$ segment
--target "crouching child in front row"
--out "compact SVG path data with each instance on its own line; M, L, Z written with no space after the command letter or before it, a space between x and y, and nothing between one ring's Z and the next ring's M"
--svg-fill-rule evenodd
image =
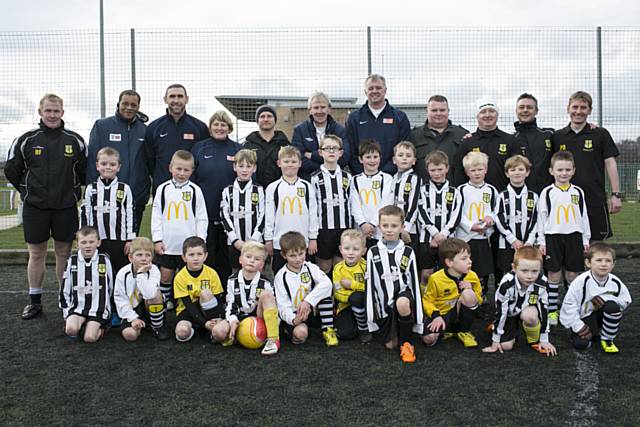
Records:
M628 289L617 276L611 274L615 264L616 255L614 249L604 243L598 242L591 245L586 256L586 265L589 270L579 275L571 284L565 296L560 313L560 321L562 325L571 330L571 338L574 348L581 350L589 348L594 340L600 339L602 349L607 353L616 353L620 351L613 341L617 335L623 311L631 304L632 300Z
M441 242L438 250L442 268L430 276L426 287L422 295L422 301L427 318L426 330L422 340L425 345L432 346L448 334L455 335L465 347L474 347L478 345L474 335L470 332L477 308L482 302L482 289L481 282L477 274L472 270L471 251L469 244L460 239L451 238Z
M366 267L366 305L368 328L370 332L378 332L386 347L391 350L400 344L400 357L403 362L412 363L416 361L412 332L423 334L423 316L419 282L415 255L412 248L400 239L400 235L404 228L404 211L397 206L389 205L379 210L378 223L382 238L367 252Z
M267 337L262 351L262 355L272 355L277 353L279 348L279 332L278 313L272 285L261 273L265 263L267 252L263 244L253 241L244 242L240 252L239 263L242 267L240 271L234 274L228 279L227 288L225 314L225 320L220 321L213 327L212 334L214 341L224 344L234 342L236 331L240 321L250 316L255 316L264 319L267 333Z
M59 296L59 306L62 311L65 322L65 334L71 339L76 339L84 327L83 341L92 343L97 342L103 335L110 322L111 314L110 299L113 287L112 267L108 256L97 251L100 244L98 230L88 225L79 229L76 234L78 252L68 259Z
M512 271L504 275L495 295L496 311L496 319L492 327L492 345L483 349L483 352L502 352L512 350L522 328L528 345L533 349L548 356L557 354L555 347L549 341L548 305L547 278L542 275L543 255L538 249L531 246L523 246L516 250L512 266Z
M224 317L224 307L222 297L224 291L218 275L215 270L204 264L208 254L205 240L200 237L193 236L186 239L183 244L183 253L182 258L186 265L179 272L174 279L174 296L177 302L176 311L176 318L177 322L175 330L176 341L187 342L192 339L196 332L202 333L209 338L214 325Z
M147 237L137 237L131 243L129 253L130 264L126 265L117 272L114 291L114 298L119 317L123 320L121 328L123 338L128 342L136 341L145 327L149 326L154 336L160 340L167 340L170 336L165 324L165 302L160 287L161 274L159 268L152 263L153 257L153 243Z
M323 337L327 346L338 346L338 340L334 326L332 290L332 282L318 266L305 260L307 249L305 238L300 232L285 232L280 239L281 253L287 264L277 272L274 281L278 310L284 326L284 331L293 344L302 344L307 340L309 333L309 326L315 326L319 317Z

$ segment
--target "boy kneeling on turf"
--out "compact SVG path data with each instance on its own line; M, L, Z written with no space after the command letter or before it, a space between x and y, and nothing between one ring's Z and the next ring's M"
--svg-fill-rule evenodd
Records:
M121 268L117 274L114 292L114 298L119 317L124 320L121 327L124 340L131 342L137 340L148 321L151 330L156 338L160 340L165 340L169 338L169 333L165 325L165 303L160 287L161 274L158 268L152 263L153 257L153 243L147 237L137 237L131 243L128 256L131 263Z
M496 319L493 325L492 345L483 349L483 352L500 352L512 350L519 333L521 326L526 338L527 343L534 349L549 356L557 354L556 349L549 341L548 304L547 280L542 274L543 257L539 250L531 246L524 246L516 250L512 266L512 271L504 275L495 295L496 311Z
M308 326L314 324L319 316L326 346L338 346L338 339L334 327L332 289L332 282L318 266L305 260L307 249L305 237L300 232L285 232L280 239L281 253L287 264L279 270L274 279L274 284L278 309L280 317L283 321L285 334L289 337L294 344L303 344L309 335ZM317 318L314 312L318 312Z
M617 335L623 311L631 304L632 300L628 289L617 276L611 274L615 264L616 253L609 245L601 242L591 244L586 257L586 265L589 270L579 275L571 284L565 296L560 313L560 320L563 326L571 330L571 338L574 348L581 350L591 347L591 342L599 337L602 349L607 353L615 353L619 351L613 341Z
M204 264L208 254L205 240L200 237L193 236L186 239L183 244L183 253L182 258L186 265L179 272L174 279L174 296L177 300L176 315L177 322L175 330L176 340L180 342L187 342L192 339L196 331L205 332L208 337L215 324L224 317L224 309L222 297L224 291L218 275L215 270Z
M476 273L472 271L471 250L469 244L460 239L450 238L440 243L438 250L441 264L445 266L429 277L427 286L422 296L422 303L427 317L425 334L422 338L424 344L431 346L435 345L441 337L448 333L456 334L465 347L477 347L477 342L474 336L470 331L478 306L482 303L482 286Z
M413 363L416 359L412 336L413 331L422 335L424 325L419 283L415 255L410 245L405 245L399 237L404 228L404 211L396 206L388 205L379 210L378 224L382 237L367 253L365 286L368 329L372 332L378 331L387 349L392 349L400 345L400 357L403 362Z
M78 252L68 259L63 277L62 288L60 292L59 306L62 310L65 323L65 335L74 340L84 326L83 341L92 343L96 342L102 337L111 317L111 308L110 301L113 285L112 267L108 256L97 251L100 244L98 230L88 225L79 229L76 234Z
M279 343L279 334L278 313L272 286L261 274L266 258L267 253L264 245L254 241L248 241L243 244L240 254L239 261L242 268L239 272L235 273L228 279L226 299L225 320L220 321L213 327L212 334L213 340L224 344L227 342L232 343L235 338L236 331L240 321L250 316L256 316L264 319L267 332L267 339L262 351L262 355L272 355L278 353Z

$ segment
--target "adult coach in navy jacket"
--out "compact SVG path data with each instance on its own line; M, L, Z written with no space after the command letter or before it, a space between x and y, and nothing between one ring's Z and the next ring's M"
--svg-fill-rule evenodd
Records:
M153 179L153 195L159 185L171 178L168 167L174 153L180 149L190 151L196 142L206 139L209 135L209 131L205 123L186 113L186 106L189 100L186 89L182 84L172 84L165 91L164 101L167 105L166 114L148 125L145 139L145 143L148 167Z
M354 174L362 172L363 168L358 158L358 148L361 141L367 139L373 139L381 145L382 151L381 165L380 170L392 174L397 170L392 161L394 147L399 142L407 139L410 132L410 123L405 113L391 106L385 97L387 89L385 78L377 74L371 74L365 81L365 94L368 100L361 108L350 113L346 125L347 136L351 146L350 167Z
M350 156L350 150L345 128L334 120L331 114L331 102L328 96L321 92L315 92L308 99L309 118L295 127L292 139L292 145L300 150L302 157L302 166L299 174L304 180L309 180L312 173L318 170L323 163L323 159L319 153L319 141L326 135L334 135L342 138L343 148L343 154L339 161L340 166L343 168L348 165Z
M114 116L96 120L91 131L88 149L87 174L86 185L98 180L99 175L96 168L96 155L101 148L109 146L114 148L119 152L121 163L121 168L118 174L119 181L126 183L130 186L134 197L135 221L134 231L138 233L145 206L149 199L150 179L145 152L144 142L146 127L147 116L139 112L140 96L135 90L126 90L120 93L116 112Z
M209 222L207 234L207 243L208 253L207 264L216 270L225 288L227 279L231 272L230 263L228 259L227 237L221 222L220 211L220 205L223 189L234 182L236 175L233 168L234 156L241 147L238 143L228 137L229 133L233 131L233 123L227 112L219 111L212 115L209 121L210 137L195 144L191 151L195 161L195 169L191 179L202 189L206 204Z

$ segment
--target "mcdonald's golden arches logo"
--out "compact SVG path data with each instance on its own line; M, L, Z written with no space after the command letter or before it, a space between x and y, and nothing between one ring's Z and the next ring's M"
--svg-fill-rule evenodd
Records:
M573 205L559 205L556 210L556 223L557 225L561 224L560 220L564 217L564 223L569 224L571 216L573 220L572 223L577 223L577 219L575 209Z
M172 212L176 220L180 218L180 213L182 210L184 217L185 221L189 219L188 214L188 210L186 205L183 201L177 202L173 202L173 201L168 204L167 213L167 220L171 221L172 217Z
M374 206L378 206L378 198L377 193L373 190L371 190L361 189L359 193L361 201L362 200L363 200L365 205L369 205L369 201L372 197Z
M303 301L307 294L308 290L308 289L305 285L300 285L294 297L293 303L294 307L298 307L301 302Z
M293 197L288 196L283 198L282 205L282 215L286 214L285 213L286 207L288 203L290 215L293 215L295 206L297 205L298 209L298 214L301 215L303 214L303 206L302 202L300 198L296 196L294 197Z
M468 218L470 221L474 221L474 218L477 220L482 220L484 217L484 204L482 203L471 203L468 213ZM475 213L475 217L474 217L474 213Z

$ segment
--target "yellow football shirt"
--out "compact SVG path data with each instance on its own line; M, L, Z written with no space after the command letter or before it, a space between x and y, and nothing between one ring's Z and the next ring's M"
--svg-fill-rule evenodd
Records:
M351 294L355 291L365 292L365 282L366 260L361 258L354 266L348 266L344 260L334 266L333 272L334 294L335 300L338 302L337 313L350 306L348 301ZM340 283L344 279L351 280L351 289L346 289L341 286Z
M195 303L199 301L200 292L205 289L210 289L214 296L223 293L223 288L218 275L215 270L210 267L205 265L200 273L197 277L193 277L185 267L181 269L174 279L174 296L178 303L176 309L176 316L185 310L185 305L178 299L189 296L191 301Z

